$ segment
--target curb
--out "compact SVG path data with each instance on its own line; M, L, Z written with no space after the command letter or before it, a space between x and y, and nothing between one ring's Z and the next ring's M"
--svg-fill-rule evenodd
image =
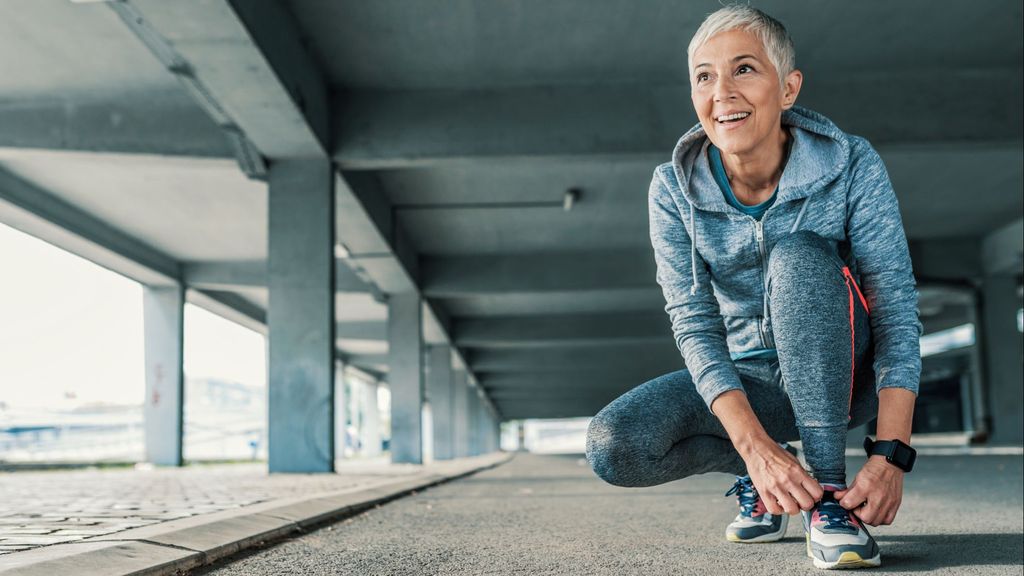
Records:
M308 497L282 499L165 522L65 544L54 545L0 556L0 575L48 576L58 574L121 576L160 576L181 573L211 564L244 550L308 532L312 528L352 516L368 509L426 488L461 478L501 465L515 457L510 452L468 458L457 464L445 463L450 470L422 474L412 478L402 477L368 488L355 488Z

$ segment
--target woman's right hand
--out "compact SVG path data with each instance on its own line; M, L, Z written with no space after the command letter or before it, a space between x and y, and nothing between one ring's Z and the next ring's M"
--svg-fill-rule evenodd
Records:
M750 477L768 512L777 515L784 512L790 515L796 514L801 510L808 511L822 498L824 491L820 484L807 473L796 458L773 441L768 440L755 443L743 456Z

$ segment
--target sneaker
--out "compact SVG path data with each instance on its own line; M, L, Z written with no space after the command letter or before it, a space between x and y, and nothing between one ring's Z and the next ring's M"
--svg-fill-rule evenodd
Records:
M788 515L775 515L768 513L749 476L738 477L735 484L725 495L737 495L740 512L726 528L726 539L732 542L749 543L778 541L784 537L788 524Z
M834 491L838 488L824 484L825 492L822 499L811 511L802 513L807 545L807 554L813 561L815 567L823 569L842 569L880 566L881 562L879 548L860 520L852 513L843 508L835 499Z

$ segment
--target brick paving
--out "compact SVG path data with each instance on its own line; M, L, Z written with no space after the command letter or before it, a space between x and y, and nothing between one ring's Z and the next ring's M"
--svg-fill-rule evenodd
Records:
M71 542L171 520L279 499L313 495L373 485L397 477L418 473L420 467L391 465L378 460L343 462L337 474L314 474L267 475L265 464L238 464L176 468L11 472L0 473L0 555L43 546Z

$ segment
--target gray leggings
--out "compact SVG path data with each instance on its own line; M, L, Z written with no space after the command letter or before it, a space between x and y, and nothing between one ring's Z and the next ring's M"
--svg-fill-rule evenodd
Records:
M778 359L748 359L734 362L752 408L769 435L778 442L801 440L807 464L818 481L845 483L846 430L875 418L878 406L871 363L871 339L866 310L858 289L844 272L844 265L831 243L811 232L797 232L780 241L771 252L768 268L768 293ZM716 416L709 411L686 369L644 383L614 400L594 417L587 433L587 458L595 473L607 482L621 486L651 486L707 472L746 473L746 467Z

